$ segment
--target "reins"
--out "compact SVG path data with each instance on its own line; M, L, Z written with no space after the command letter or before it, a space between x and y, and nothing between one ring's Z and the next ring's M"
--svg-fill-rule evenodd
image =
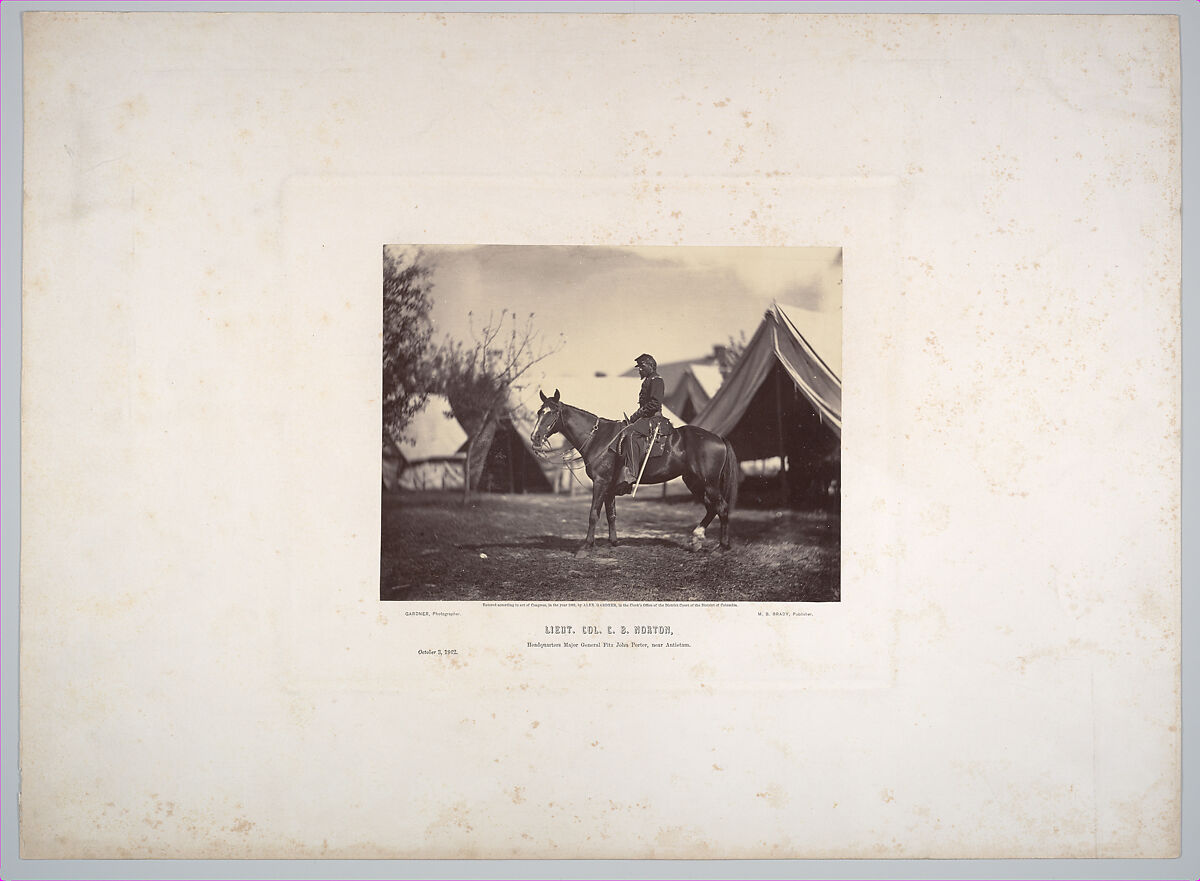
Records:
M580 461L586 462L581 451L575 448L568 438L560 425L558 429L570 446L562 452L562 465L582 489L588 489L576 475L576 467ZM586 439L580 445L586 449L600 427L601 419L597 416L594 424ZM552 454L552 450L542 450L534 445L533 450L539 457L548 459ZM563 422L563 418L561 408L557 416L557 422Z
M569 458L569 453L564 452L563 457L563 466L575 481L582 489L586 490L587 488L577 476L575 467L578 462L582 460L582 456L576 454L573 458Z

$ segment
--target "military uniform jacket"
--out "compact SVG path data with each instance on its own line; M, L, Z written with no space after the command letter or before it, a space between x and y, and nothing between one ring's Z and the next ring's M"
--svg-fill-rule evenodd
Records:
M665 382L657 373L643 379L639 397L639 409L630 417L632 421L645 417L661 416L663 398L665 394Z

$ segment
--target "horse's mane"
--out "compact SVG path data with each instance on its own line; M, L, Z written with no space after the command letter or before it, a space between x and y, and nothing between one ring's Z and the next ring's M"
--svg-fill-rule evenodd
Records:
M597 420L601 423L620 423L622 420L607 419L575 405L572 405L564 401L560 401L560 406Z

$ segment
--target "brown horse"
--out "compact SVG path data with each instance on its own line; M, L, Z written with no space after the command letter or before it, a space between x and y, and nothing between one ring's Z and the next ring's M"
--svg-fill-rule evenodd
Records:
M641 479L642 484L662 483L681 476L694 497L707 508L705 516L693 531L690 543L691 550L699 550L707 527L715 516L720 518L720 550L729 551L729 517L735 503L738 486L739 466L735 452L727 440L698 427L686 425L675 429L666 446L665 454L650 460ZM557 388L550 398L539 392L542 402L531 438L534 448L542 447L551 435L560 432L584 460L587 474L594 481L587 538L577 555L582 555L594 547L596 525L602 503L607 515L610 545L617 546L615 495L613 490L619 473L617 453L609 447L627 423L600 418L589 412L562 402ZM634 465L635 473L643 463Z

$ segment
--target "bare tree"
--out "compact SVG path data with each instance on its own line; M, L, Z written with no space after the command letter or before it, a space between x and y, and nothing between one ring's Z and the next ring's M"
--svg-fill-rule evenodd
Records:
M726 345L714 347L718 353L717 364L723 381L731 374L744 353L747 343L744 329L736 339L731 334Z
M468 436L464 480L463 505L469 504L472 489L483 469L475 459L487 446L496 429L499 418L510 405L510 394L518 385L518 380L535 365L562 347L562 336L552 345L548 345L534 326L533 312L522 322L516 314L504 309L497 318L492 314L482 329L477 332L472 319L470 342L446 339L434 358L439 388L445 393L457 418Z
M383 440L399 445L405 430L414 415L424 407L431 389L430 345L432 333L430 318L430 268L419 250L384 247L383 260Z

